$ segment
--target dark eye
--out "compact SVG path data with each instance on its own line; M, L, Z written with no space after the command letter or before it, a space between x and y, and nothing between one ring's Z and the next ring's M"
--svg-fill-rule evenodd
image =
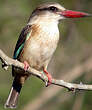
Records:
M56 7L52 6L48 8L50 9L49 10L53 11L57 11L58 9Z

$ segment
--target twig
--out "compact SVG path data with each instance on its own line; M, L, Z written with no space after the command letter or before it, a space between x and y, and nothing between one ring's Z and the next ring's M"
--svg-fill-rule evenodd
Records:
M43 107L44 104L47 104L45 103L53 99L53 97L57 95L57 94L61 92L62 93L63 88L56 86L52 85L54 86L50 86L49 88L44 88L44 89L43 91L39 93L38 97L32 101L31 100L28 104L27 103L23 109L24 110L30 110L31 107L31 110L37 110ZM70 69L66 72L60 75L59 74L59 78L63 78L62 79L67 81L68 82L74 81L74 80L83 75L86 73L88 74L85 75L89 75L89 71L90 73L92 70L92 57L91 57L92 55L90 55L90 57L86 59L86 61L82 63L77 65ZM61 104L63 99L63 103L64 101L65 96L68 98L65 94L67 93L65 91L64 94L63 94L60 96L60 100ZM48 94L50 95L47 95Z
M74 92L77 90L92 90L92 85L88 85L80 83L80 84L69 83L64 81L65 80L60 80L52 79L52 84L64 87L71 91L75 91ZM24 69L24 64L18 61L8 57L9 56L5 55L5 54L0 48L0 58L3 64L3 67L10 66L14 66L19 68ZM29 67L27 71L28 73L40 78L42 80L45 82L49 81L48 80L48 78L42 73L30 67Z

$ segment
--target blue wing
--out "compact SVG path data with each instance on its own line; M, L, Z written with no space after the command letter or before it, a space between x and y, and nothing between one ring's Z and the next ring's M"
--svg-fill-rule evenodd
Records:
M24 27L20 35L15 48L13 57L14 59L18 59L21 52L24 46L24 44L28 35L30 30L31 30L31 25L26 25L28 26Z

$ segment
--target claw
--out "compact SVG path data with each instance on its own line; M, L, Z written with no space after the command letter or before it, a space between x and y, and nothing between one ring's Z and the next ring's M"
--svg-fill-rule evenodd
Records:
M29 67L29 63L28 65L27 61L24 61L24 68L25 72Z
M52 78L51 74L49 74L45 69L44 72L48 78L48 82L46 82L46 87L47 87L52 84Z

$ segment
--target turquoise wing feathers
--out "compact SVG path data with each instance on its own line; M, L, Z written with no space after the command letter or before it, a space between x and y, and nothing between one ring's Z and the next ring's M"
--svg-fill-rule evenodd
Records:
M21 52L24 46L24 44L26 40L29 36L30 34L29 35L31 28L31 26L30 25L26 25L28 26L24 27L20 35L15 48L13 57L14 59L18 59Z

